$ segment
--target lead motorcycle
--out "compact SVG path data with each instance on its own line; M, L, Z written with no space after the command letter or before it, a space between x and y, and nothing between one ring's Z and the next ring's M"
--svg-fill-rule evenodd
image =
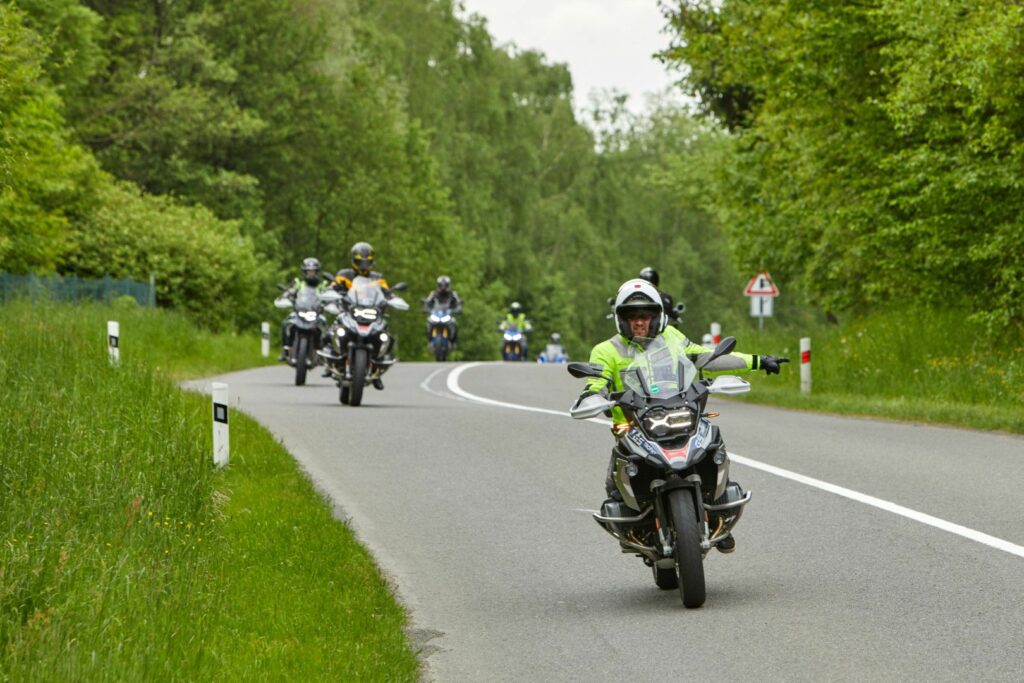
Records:
M339 402L355 407L361 405L365 384L371 384L380 390L384 387L380 377L396 362L393 352L396 342L389 332L385 312L388 307L403 311L409 308L407 302L397 296L387 297L377 280L357 275L347 291L337 303L339 313L328 333L330 343L317 353L323 359L330 375L339 386ZM405 283L399 283L390 289L400 292L406 288Z
M281 295L273 302L276 308L293 309L285 324L289 326L287 363L295 368L295 384L300 386L305 384L307 371L318 363L317 351L320 347L328 326L324 313L325 302L321 299L321 293L315 287L303 282L292 298L287 295ZM287 291L284 285L277 285L281 289Z
M731 352L736 340L728 336L712 351L691 362L681 341L658 336L623 372L624 391L589 396L572 407L570 414L577 419L589 419L619 406L629 423L617 429L621 436L611 475L622 501L607 500L593 518L618 541L623 552L637 554L652 571L656 585L663 589L679 589L683 604L690 609L703 605L706 595L703 560L710 550L729 536L751 495L729 480L729 458L717 426L709 421L717 414L705 410L711 394L734 395L749 392L749 382L734 376L720 376L712 380L703 378L703 370L714 371L714 360ZM603 377L600 367L572 362L567 368L574 377Z

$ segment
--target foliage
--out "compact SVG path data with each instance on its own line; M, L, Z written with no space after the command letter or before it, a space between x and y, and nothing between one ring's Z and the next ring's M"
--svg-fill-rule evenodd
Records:
M1020 285L1024 264L1019 248L1024 232L1019 196L1023 128L1021 115L1022 9L1002 2L951 0L929 4L884 0L853 4L830 1L767 4L743 0L709 3L697 0L672 3L667 12L678 39L665 58L690 65L686 83L706 111L736 131L722 139L713 163L703 166L710 181L706 206L730 232L737 263L751 271L769 266L781 281L793 282L827 310L862 310L884 303L911 300L923 305L967 305L996 328L1024 324Z

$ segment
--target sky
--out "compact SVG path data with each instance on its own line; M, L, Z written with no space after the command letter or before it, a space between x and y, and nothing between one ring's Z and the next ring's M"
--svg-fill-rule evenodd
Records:
M467 12L486 16L489 29L498 44L515 43L520 49L538 49L546 54L549 62L567 62L573 78L577 111L586 106L589 92L613 88L629 94L628 108L638 114L646 110L645 93L662 92L679 77L667 71L651 54L668 47L670 37L662 32L665 22L656 0L463 0Z

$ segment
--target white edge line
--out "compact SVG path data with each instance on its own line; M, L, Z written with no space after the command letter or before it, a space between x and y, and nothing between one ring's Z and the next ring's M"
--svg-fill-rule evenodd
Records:
M881 499L742 456L730 451L733 462L865 504L962 537L1019 557L1024 558L1024 547L996 537ZM477 362L458 366L450 372L447 378L447 388L454 394L472 402L504 408L549 414L564 417L571 417L567 412L498 401L474 395L461 388L457 381L464 371L484 364ZM612 422L598 418L591 418L587 421L609 426Z

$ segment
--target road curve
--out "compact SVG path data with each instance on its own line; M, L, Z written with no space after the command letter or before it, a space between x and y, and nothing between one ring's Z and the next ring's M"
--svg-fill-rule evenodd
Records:
M371 550L408 608L430 681L545 681L690 680L709 677L798 681L843 680L1022 680L1024 671L1024 559L1012 551L1024 546L1024 439L1004 435L786 411L736 402L721 403L718 421L732 453L739 454L732 475L755 495L737 531L737 551L728 557L714 553L706 561L708 599L702 610L684 610L675 591L658 591L640 560L622 554L586 511L599 505L610 442L607 427L563 416L581 385L560 367L498 363L470 365L406 363L387 374L385 392L370 390L359 409L339 405L335 386L318 377L297 388L287 367L262 368L210 379L229 383L233 403L278 435ZM775 468L871 498L866 502L765 470ZM873 499L953 526L953 532L868 503ZM1005 549L984 542L984 537L1002 541Z

